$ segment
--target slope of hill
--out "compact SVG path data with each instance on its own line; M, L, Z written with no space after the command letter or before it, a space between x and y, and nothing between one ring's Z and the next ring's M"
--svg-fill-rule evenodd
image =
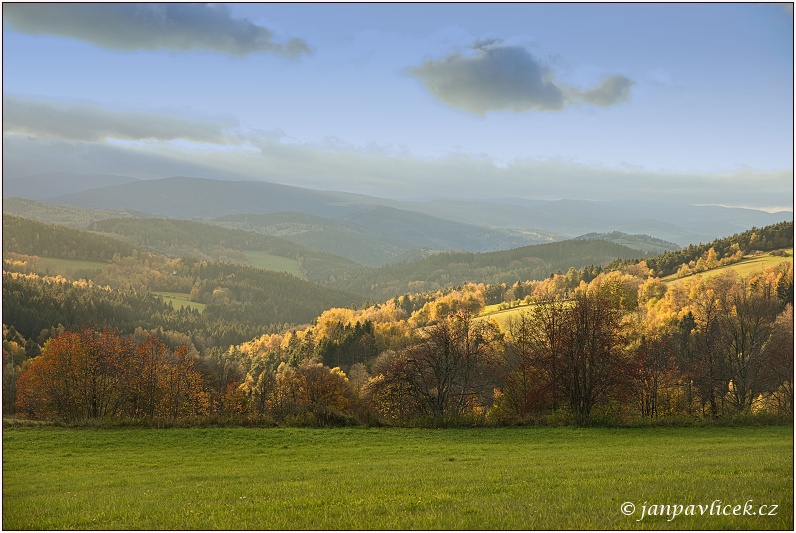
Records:
M411 248L402 252L417 248L427 248L441 250L493 251L552 240L547 234L522 230L507 230L481 227L397 208L388 204L402 205L394 201L346 193L318 191L262 182L238 182L176 177L160 180L145 180L58 197L52 202L63 205L122 210L139 210L156 216L187 219L214 218L231 215L264 214L291 211L326 218L340 220L385 237L410 242Z
M359 296L283 273L242 265L190 259L171 259L157 253L145 252L129 243L94 233L46 224L4 214L4 256L11 255L10 261L4 261L3 297L3 321L30 337L37 338L42 330L48 330L60 324L70 328L88 324L116 327L130 334L137 328L171 330L204 348L241 342L268 331L281 330L289 325L309 322L329 307L347 307L362 302ZM155 296L156 291L167 291L171 296L204 304L204 312L174 309ZM87 259L96 260L81 271L80 280L73 283L57 275L69 275L64 269L75 263L87 263ZM230 239L246 239L245 233L194 223L193 229L199 234L207 229L230 233ZM251 233L252 240L269 238ZM14 255L39 256L40 260ZM169 233L169 227L159 237Z
M566 200L549 201L517 199L507 199L498 201L464 202L453 202L441 201L412 203L404 207L447 219L490 227L513 228L534 228L539 231L556 235L559 241L594 232L599 233L621 232L650 235L683 246L703 242L758 226L793 220L793 211L770 213L758 210L712 206L695 206L684 203L637 202Z
M403 239L386 235L352 223L295 212L281 212L283 213L263 214L229 215L207 221L223 227L252 231L284 239L320 251L342 256L366 266L379 266L405 258L409 252L416 249L415 244Z
M95 222L90 229L94 231L118 236L137 245L178 257L203 257L229 260L240 263L249 263L251 259L245 252L263 252L275 256L288 258L299 263L303 276L312 281L327 284L344 279L360 270L361 266L340 256L319 252L283 239L243 230L231 229L194 221L154 218L139 219L111 219Z
M604 265L618 258L637 258L642 252L614 243L596 240L571 240L560 242L528 246L505 251L480 253L440 253L419 261L384 266L378 269L365 271L336 286L351 291L367 291L369 297L375 299L385 299L402 294L440 289L468 282L497 284L502 283L513 283L519 280L543 279L558 270L566 271L570 266L577 269L590 265Z
M754 227L746 231L712 241L706 244L692 245L682 249L663 253L651 258L645 258L648 267L654 270L659 277L668 276L675 273L684 265L695 263L707 255L712 248L718 260L727 258L737 253L748 255L754 252L766 252L779 249L794 247L794 227L792 221L773 224L760 228ZM639 261L639 258L632 260L618 260L607 266L615 269Z
M578 240L603 240L620 244L648 253L661 253L667 251L674 251L681 248L676 244L672 243L646 235L640 234L631 235L623 232L616 231L609 233L591 233L575 238Z
M20 177L3 180L3 197L16 197L34 200L44 200L67 194L75 193L101 187L124 184L139 181L135 177L99 174L88 175L65 172L58 172L31 176Z
M295 187L264 182L229 181L182 177L174 177L156 180L144 180L113 186L103 187L53 198L51 202L62 205L122 210L139 210L156 216L189 219L196 218L211 218L233 214L255 214L294 211L329 217L342 217L374 202L370 197L345 193L317 191Z
M497 251L550 241L549 236L536 232L487 228L461 222L456 222L416 212L384 206L372 206L346 216L344 220L372 229L384 234L412 242L418 247L440 250L465 250L475 252L486 252Z
M707 279L720 275L728 271L732 271L740 276L745 277L769 267L774 267L782 263L793 263L793 248L787 248L765 253L756 253L751 255L747 255L741 260L735 263L725 265L703 271L697 274ZM662 281L670 285L677 285L691 279L692 276L679 277L676 273L662 278Z
M50 204L38 201L19 198L3 198L3 214L11 214L49 224L55 224L85 231L94 221L117 218L143 218L153 216L137 211L123 211L65 206Z
M591 232L608 233L615 231L646 234L683 246L706 241L752 227L793 220L793 211L770 213L758 210L707 206L695 206L681 203L564 200L544 201L513 199L482 201L455 201L405 202L348 193L313 190L264 182L229 181L176 177L156 180L143 180L61 196L52 200L55 204L98 208L142 211L153 215L180 218L212 218L238 214L264 214L290 211L361 224L377 223L379 228L392 231L388 235L405 239L411 236L439 241L427 247L435 249L485 251L490 240L497 242L490 250L552 240L568 239ZM396 220L396 212L383 209L390 208L412 213ZM474 226L480 228L471 240L467 237ZM448 242L452 231L456 239ZM395 224L383 223L385 217Z
M60 258L105 261L111 260L114 255L129 256L134 248L128 243L108 237L93 234L53 224L47 224L17 216L3 214L3 254L12 253Z

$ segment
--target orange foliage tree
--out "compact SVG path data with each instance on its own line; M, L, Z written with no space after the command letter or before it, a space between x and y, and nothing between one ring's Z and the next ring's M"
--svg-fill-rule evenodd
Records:
M96 330L85 328L77 331L67 331L47 343L42 352L19 377L16 408L19 413L31 418L56 419L67 421L121 417L180 417L201 415L206 411L207 395L202 389L202 380L186 347L180 347L172 353L159 339L149 338L139 345L110 329Z

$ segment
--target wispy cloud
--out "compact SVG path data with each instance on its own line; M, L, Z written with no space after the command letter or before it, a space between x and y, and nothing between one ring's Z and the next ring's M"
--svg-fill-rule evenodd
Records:
M224 129L237 126L237 121L231 118L219 120L203 120L183 116L146 112L133 112L117 111L101 107L82 104L69 104L3 95L3 131L23 134L43 138L55 138L84 141L99 141L110 138L133 140L163 140L184 139L202 142L223 143L228 141Z
M630 91L635 82L626 77L621 75L613 75L604 79L602 83L597 87L579 92L580 96L584 102L595 105L604 106L611 106L630 99Z
M633 81L622 75L609 75L599 86L583 90L556 82L553 71L533 56L524 47L503 45L499 39L478 40L470 46L470 53L455 53L438 60L427 60L419 67L409 70L410 74L420 80L435 97L447 104L480 115L490 111L559 111L568 106L584 103L592 105L610 106L629 99Z
M291 57L298 57L311 51L304 39L294 38L282 43L276 42L272 31L245 19L232 17L228 6L190 3L169 4L107 3L10 3L3 6L3 21L18 31L34 34L51 34L83 40L105 48L127 51L164 49L177 51L206 50L237 56L266 52Z

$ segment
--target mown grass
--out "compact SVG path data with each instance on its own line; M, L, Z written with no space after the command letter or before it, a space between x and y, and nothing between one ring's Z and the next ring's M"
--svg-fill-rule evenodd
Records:
M645 428L619 429L589 428L521 428L433 429L359 428L331 429L279 428L101 429L49 427L10 427L3 430L3 529L633 529L793 529L793 426L763 427ZM777 516L680 516L670 521L665 517L624 516L619 510L623 502L633 502L639 510L643 504L709 504L717 499L728 504L778 504Z
M267 270L285 272L292 274L303 279L301 264L299 261L285 257L273 255L263 251L244 251L249 263L254 266Z
M172 303L175 309L179 309L182 305L190 309L197 309L200 313L204 311L207 305L205 304L189 300L189 293L172 292L164 291L154 291L151 293L163 297L164 301Z

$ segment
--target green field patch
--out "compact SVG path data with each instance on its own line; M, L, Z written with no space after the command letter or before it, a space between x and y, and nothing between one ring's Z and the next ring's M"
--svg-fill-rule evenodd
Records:
M793 262L793 248L783 250L786 255L773 255L770 253L746 257L738 263L723 266L695 274L703 276L706 279L720 275L730 270L735 272L742 277L747 277L760 271L767 268L776 266L783 262ZM660 279L669 284L676 284L692 278L694 276L679 277L675 274Z
M50 427L11 427L3 430L3 529L231 529L286 530L321 529L505 529L774 529L793 530L793 427L766 427L574 428L487 428L438 430L383 428L313 429L285 428L85 429ZM692 515L640 517L642 505L709 505L719 499L723 505L777 505L776 515ZM628 516L621 512L626 501L638 510Z
M47 275L55 275L60 274L66 277L73 277L77 274L84 274L90 277L101 271L106 267L108 263L98 261L70 259L43 257L39 257L38 264L37 273Z
M505 332L509 332L509 322L513 317L516 318L522 313L528 313L536 304L534 303L528 304L522 303L506 309L506 303L495 304L486 306L475 320L480 320L491 319L498 323L501 329Z
M183 306L184 306L190 309L195 309L201 312L205 312L206 304L195 302L189 300L189 293L185 293L164 291L152 291L152 294L161 296L166 302L171 302L176 310Z
M281 256L273 255L263 251L243 251L247 258L249 264L266 270L285 272L301 278L304 278L300 261Z

